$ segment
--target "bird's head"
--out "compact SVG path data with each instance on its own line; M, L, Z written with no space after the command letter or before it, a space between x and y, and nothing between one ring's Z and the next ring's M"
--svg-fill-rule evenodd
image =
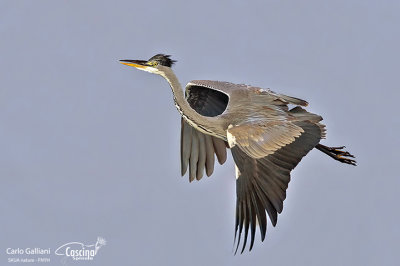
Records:
M120 63L129 66L131 66L144 71L157 74L161 74L162 70L166 67L170 68L174 64L175 60L170 59L170 55L158 54L146 61L146 60L120 60Z

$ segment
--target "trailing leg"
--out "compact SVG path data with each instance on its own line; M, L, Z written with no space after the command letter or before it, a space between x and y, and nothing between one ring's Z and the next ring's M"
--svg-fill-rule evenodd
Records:
M356 161L350 158L355 158L353 155L346 151L344 151L342 150L346 147L345 146L337 147L330 147L320 144L318 144L314 147L323 152L332 158L343 163L351 164L352 165L356 165Z

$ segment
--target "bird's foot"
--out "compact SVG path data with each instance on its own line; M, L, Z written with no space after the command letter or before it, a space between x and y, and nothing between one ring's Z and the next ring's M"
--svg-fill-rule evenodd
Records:
M355 158L355 156L351 154L348 151L344 151L345 146L335 147L329 147L318 143L317 148L325 153L334 159L339 161L343 163L351 164L352 165L356 165L356 161L353 159L350 158Z

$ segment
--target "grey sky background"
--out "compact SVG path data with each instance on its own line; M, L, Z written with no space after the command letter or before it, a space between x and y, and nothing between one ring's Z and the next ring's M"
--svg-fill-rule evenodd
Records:
M69 264L116 265L396 265L399 260L400 220L398 192L400 184L398 169L400 141L398 111L399 89L400 5L398 1L279 1L0 1L0 206L0 265L8 265L6 248L40 247L53 249L72 240L92 245L99 235L108 241L92 262ZM212 177L189 184L187 177L180 178L179 153L180 117L174 106L168 84L160 77L120 65L117 59L147 59L157 53L169 53L178 61L174 69L183 85L193 79L221 80L255 85L304 99L310 103L309 110L323 116L328 129L326 145L345 145L357 157L358 167L339 164L318 151L311 151L293 172L282 214L275 229L269 224L265 242L261 244L259 234L252 252L234 256L232 250L234 227L235 195L234 166L231 157L223 167L218 166ZM60 257L52 256L51 265L61 265Z

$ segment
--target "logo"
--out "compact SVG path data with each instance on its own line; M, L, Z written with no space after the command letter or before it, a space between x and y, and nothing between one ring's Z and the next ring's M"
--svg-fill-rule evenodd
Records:
M71 258L74 260L93 260L93 259L96 255L98 251L102 246L106 245L106 241L104 238L98 237L96 243L91 245L86 245L82 243L78 242L70 242L63 245L56 249L55 253L56 255L65 256L66 260L67 258Z

